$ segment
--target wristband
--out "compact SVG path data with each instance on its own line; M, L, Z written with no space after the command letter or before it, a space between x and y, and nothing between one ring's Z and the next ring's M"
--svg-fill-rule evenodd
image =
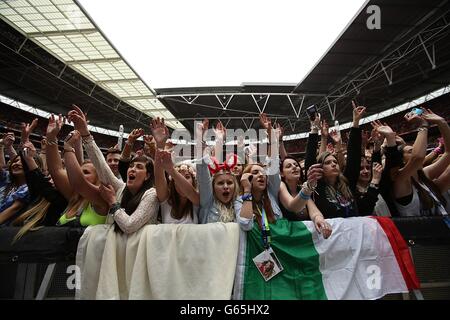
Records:
M311 196L304 193L303 194L303 189L299 192L298 196L304 200L310 200L311 198Z
M121 207L120 203L116 202L117 203L113 204L111 208L109 209L108 214L114 215L116 211L120 209Z

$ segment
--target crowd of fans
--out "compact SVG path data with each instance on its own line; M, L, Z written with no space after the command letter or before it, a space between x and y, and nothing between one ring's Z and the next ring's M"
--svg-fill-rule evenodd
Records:
M327 122L317 114L311 124L311 130L305 144L305 155L300 158L293 156L283 142L283 130L279 125L273 126L270 118L261 113L260 121L268 136L268 155L264 162L256 162L256 146L247 146L245 161L234 154L226 155L224 162L220 161L227 129L219 122L214 129L216 146L212 147L202 140L198 142L202 149L202 157L192 164L172 162L173 145L163 119L154 119L147 130L137 128L131 132L122 150L117 149L116 140L108 141L106 157L99 147L103 137L90 133L86 116L77 105L65 116L51 116L46 120L29 116L20 123L9 120L2 114L1 119L5 132L0 141L0 226L20 226L16 241L25 234L40 227L57 225L83 227L99 224L114 224L116 231L131 234L148 224L167 223L190 223L237 222L245 232L255 227L264 230L265 226L281 218L292 220L311 220L320 234L327 238L333 234L327 218L375 215L400 217L448 215L450 207L450 128L445 117L426 108L418 108L393 118L396 126L376 121L361 128L359 124L367 108L353 104L353 123L348 132L330 131ZM197 137L205 137L210 122L206 119L195 128ZM399 134L399 128L414 132L414 141L407 143ZM427 153L431 129L439 133L440 140L432 138L433 149ZM66 122L72 123L75 129L70 132ZM144 142L137 146L137 141L141 136Z

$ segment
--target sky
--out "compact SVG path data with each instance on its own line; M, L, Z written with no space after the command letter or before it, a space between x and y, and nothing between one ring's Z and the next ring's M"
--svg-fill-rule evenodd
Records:
M362 0L347 0L343 1L329 0L221 0L77 0L120 53L148 85L154 89L178 87L237 86L246 83L297 84L305 77L347 26L366 1Z

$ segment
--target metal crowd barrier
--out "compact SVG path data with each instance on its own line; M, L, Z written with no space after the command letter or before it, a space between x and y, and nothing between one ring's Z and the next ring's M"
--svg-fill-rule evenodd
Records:
M19 228L9 227L0 229L0 284L0 299L74 299L75 290L72 286L75 261L75 255L78 242L84 230L80 228L46 227L28 234L12 245L12 241ZM409 245L421 286L421 291L408 294L388 296L384 299L450 299L450 230L441 217L420 217L418 218L393 218L394 222Z

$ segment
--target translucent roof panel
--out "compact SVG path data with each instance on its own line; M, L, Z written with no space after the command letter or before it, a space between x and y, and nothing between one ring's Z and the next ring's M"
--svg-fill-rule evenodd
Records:
M138 99L136 100L132 99L128 100L127 98L127 103L131 104L132 105L138 109L142 111L150 111L161 108L165 108L164 107L158 100L154 99ZM159 107L157 104L158 102L160 105Z
M14 0L12 1L4 1L0 2L0 9L3 16L12 22L20 22L21 29L26 33L32 33L41 32L39 33L62 31L86 29L92 29L94 26L75 3L71 0L58 0L54 1L46 0Z
M53 53L66 62L75 62L79 60L106 59L120 57L117 53L108 43L98 31L93 33L85 34L81 33L77 34L68 34L45 36L38 36L33 39L44 46L45 46Z
M100 81L104 81L119 80L137 78L136 74L132 71L130 67L122 60L119 61L109 62L83 63L79 64L75 63L71 64L72 67L88 77L95 82Z
M103 86L107 88L110 91L123 98L141 96L153 96L152 92L146 87L142 81L123 81L119 82L111 82L103 83Z
M139 110L149 115L169 118L173 118L172 114L155 98L153 92L132 69L84 13L74 0L12 0L4 1L0 0L0 16L26 36L78 72L115 96ZM183 126L175 122L167 124L174 128Z

